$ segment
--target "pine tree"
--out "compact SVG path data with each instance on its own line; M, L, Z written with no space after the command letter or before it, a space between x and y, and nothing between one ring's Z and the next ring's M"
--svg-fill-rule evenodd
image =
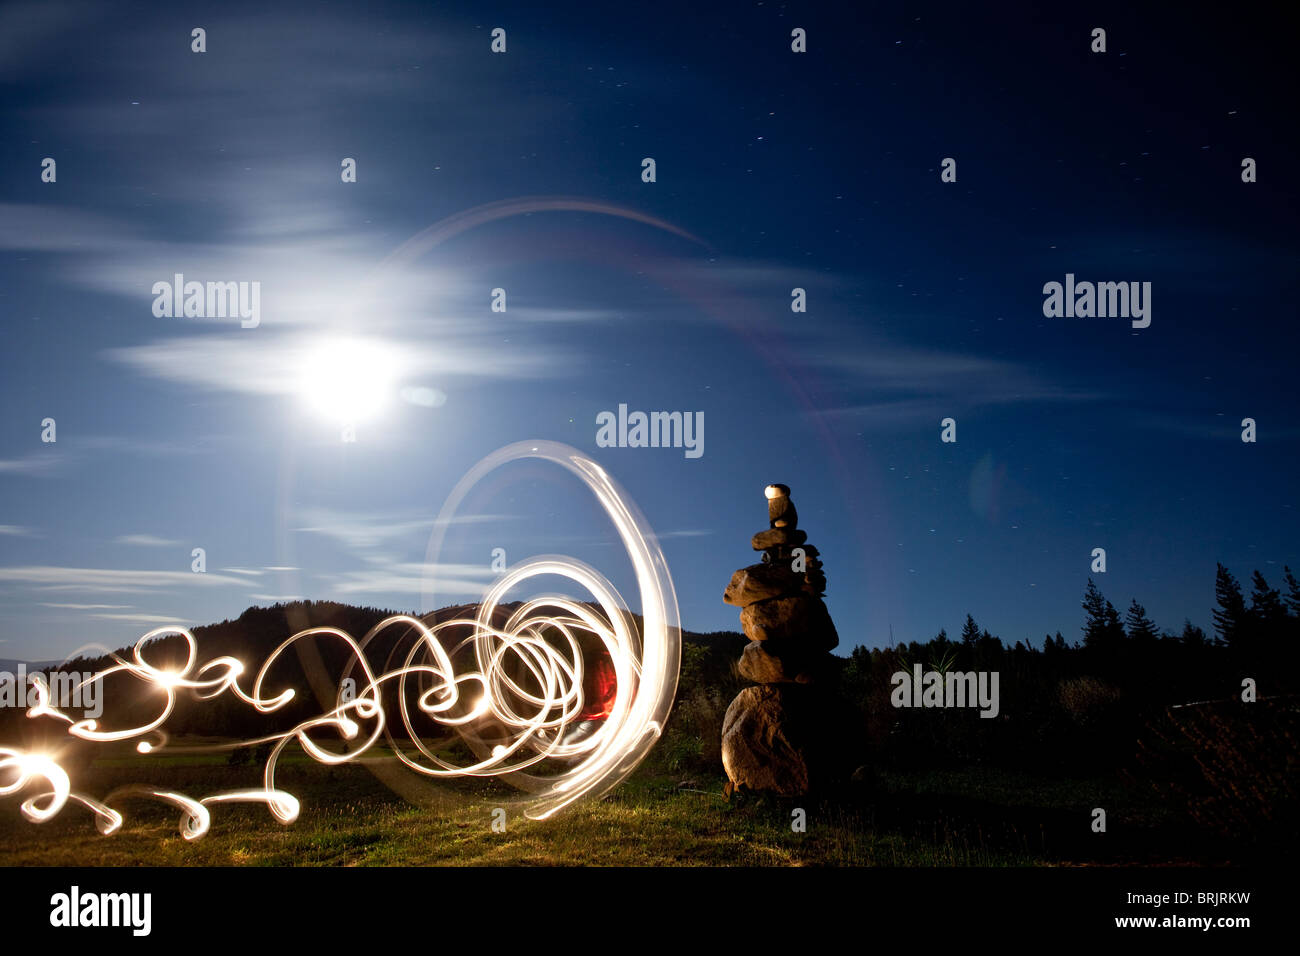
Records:
M1260 572L1256 569L1253 573L1252 582L1253 586L1252 594L1251 609L1252 614L1262 622L1275 623L1284 617L1286 613L1279 591L1270 587Z
M1105 611L1107 603L1092 579L1089 578L1082 605L1087 617L1083 626L1084 645L1091 647L1097 646L1104 642L1106 627L1106 616Z
M973 646L979 636L980 631L978 626L971 615L968 612L961 634L962 643L968 647Z
M1285 600L1291 614L1300 618L1300 584L1293 575L1289 566L1284 566L1285 579L1288 587L1288 592Z
M1260 572L1255 569L1252 580L1253 584L1250 613L1260 646L1270 648L1281 645L1287 624L1287 612L1279 591L1270 587Z
M1220 563L1217 565L1215 594L1219 607L1213 610L1214 624L1222 642L1232 645L1237 644L1246 636L1245 632L1249 624L1249 613L1238 581L1225 566Z
M1107 600L1105 606L1105 635L1108 642L1118 643L1124 640L1126 634L1117 609Z
M1208 639L1204 631L1198 626L1193 625L1188 619L1185 619L1184 627L1180 638L1184 646L1188 648L1196 648L1203 647L1208 644Z
M1154 622L1146 616L1145 608L1134 599L1131 604L1126 617L1127 634L1132 639L1142 641L1158 641L1158 629Z

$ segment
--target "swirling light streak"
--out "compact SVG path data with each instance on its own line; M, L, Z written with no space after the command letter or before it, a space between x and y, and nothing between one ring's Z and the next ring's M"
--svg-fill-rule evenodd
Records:
M397 614L381 621L359 640L339 628L312 627L288 637L266 657L246 692L241 684L246 666L235 657L221 656L200 665L198 643L189 629L163 626L143 635L126 658L83 681L82 685L123 674L164 698L157 713L138 725L110 731L94 719L76 719L53 705L48 685L35 680L35 700L27 715L63 721L70 737L101 744L133 740L142 756L167 751L170 742L164 728L182 691L207 701L229 693L261 714L274 714L296 698L294 688L268 688L272 667L298 642L320 638L342 641L349 653L334 706L284 732L241 742L236 746L273 745L262 770L262 786L195 797L139 784L112 791L102 802L72 790L70 777L53 755L0 746L0 797L41 787L20 805L25 818L38 823L54 818L71 801L90 809L105 836L120 830L124 815L111 804L133 797L167 802L181 809L180 833L187 840L198 839L211 829L211 806L239 802L264 803L275 820L288 825L300 816L300 800L276 785L276 766L287 745L296 742L315 762L334 766L358 760L382 739L406 768L430 777L501 777L532 796L523 811L535 820L549 817L580 799L602 795L628 775L658 738L675 694L680 656L680 632L676 600L662 551L638 509L600 466L566 445L522 441L485 458L454 488L435 525L428 556L433 567L454 512L472 485L490 470L523 457L555 461L584 480L614 524L635 569L642 606L641 634L614 586L589 564L559 555L541 555L510 568L490 586L474 617L432 622ZM614 694L602 721L584 721L582 634L598 639L614 669ZM584 603L562 595L537 596L522 603L498 627L501 601L513 589L537 576L564 576L595 599ZM376 638L395 626L416 637L400 666L376 673L365 651ZM451 730L469 746L476 759L456 764L429 746L416 724L418 718ZM184 664L162 668L146 659L146 646L164 636L180 637L185 646ZM389 687L405 738L399 741L383 697ZM346 742L346 750L333 750L319 737L332 733ZM356 695L345 701L342 687L355 672ZM472 655L473 668L457 674L455 662Z

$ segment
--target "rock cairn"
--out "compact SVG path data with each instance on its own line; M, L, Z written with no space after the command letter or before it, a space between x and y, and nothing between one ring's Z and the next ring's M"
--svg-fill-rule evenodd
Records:
M817 549L807 543L807 533L797 528L798 518L787 485L767 485L769 528L752 536L752 548L762 553L762 562L736 571L724 593L724 602L739 607L742 630L749 640L737 667L741 676L757 685L743 689L727 708L722 729L722 760L729 779L728 793L744 790L794 796L807 794L822 779L824 762L818 755L818 741L825 739L814 686L826 671L829 653L838 643L838 634L822 599L827 585Z

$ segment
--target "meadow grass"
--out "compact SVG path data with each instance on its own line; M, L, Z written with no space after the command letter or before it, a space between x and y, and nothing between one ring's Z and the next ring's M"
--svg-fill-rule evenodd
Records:
M423 790L419 806L393 792L363 766L327 767L287 753L276 782L302 800L301 816L292 825L281 825L262 804L213 806L211 831L199 841L185 841L179 833L179 813L167 805L133 798L117 805L127 818L121 830L108 838L99 834L88 811L70 804L55 820L37 826L21 818L15 798L0 804L0 866L245 866L590 866L840 866L1023 865L1041 862L1025 847L1003 840L993 844L965 828L876 826L870 806L851 801L807 802L807 832L794 832L792 801L726 801L721 774L684 781L645 765L603 800L585 802L547 821L528 820L514 803L519 794L499 782L451 781ZM193 796L259 784L259 766L229 766L226 755L161 754L144 757L119 749L82 770L81 790L100 797L123 783L147 782ZM493 809L507 809L506 832L493 831Z

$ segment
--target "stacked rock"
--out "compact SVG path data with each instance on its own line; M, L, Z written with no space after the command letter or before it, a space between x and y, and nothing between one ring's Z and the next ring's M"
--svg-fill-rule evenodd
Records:
M739 607L742 630L749 639L738 666L739 674L759 686L746 688L733 700L723 719L722 762L730 781L729 791L741 789L792 796L808 793L820 774L814 747L817 718L808 686L818 680L839 638L822 598L827 584L817 549L807 543L807 533L797 528L797 513L786 485L767 485L769 528L752 536L752 548L762 553L762 562L736 571L724 593L724 602Z

